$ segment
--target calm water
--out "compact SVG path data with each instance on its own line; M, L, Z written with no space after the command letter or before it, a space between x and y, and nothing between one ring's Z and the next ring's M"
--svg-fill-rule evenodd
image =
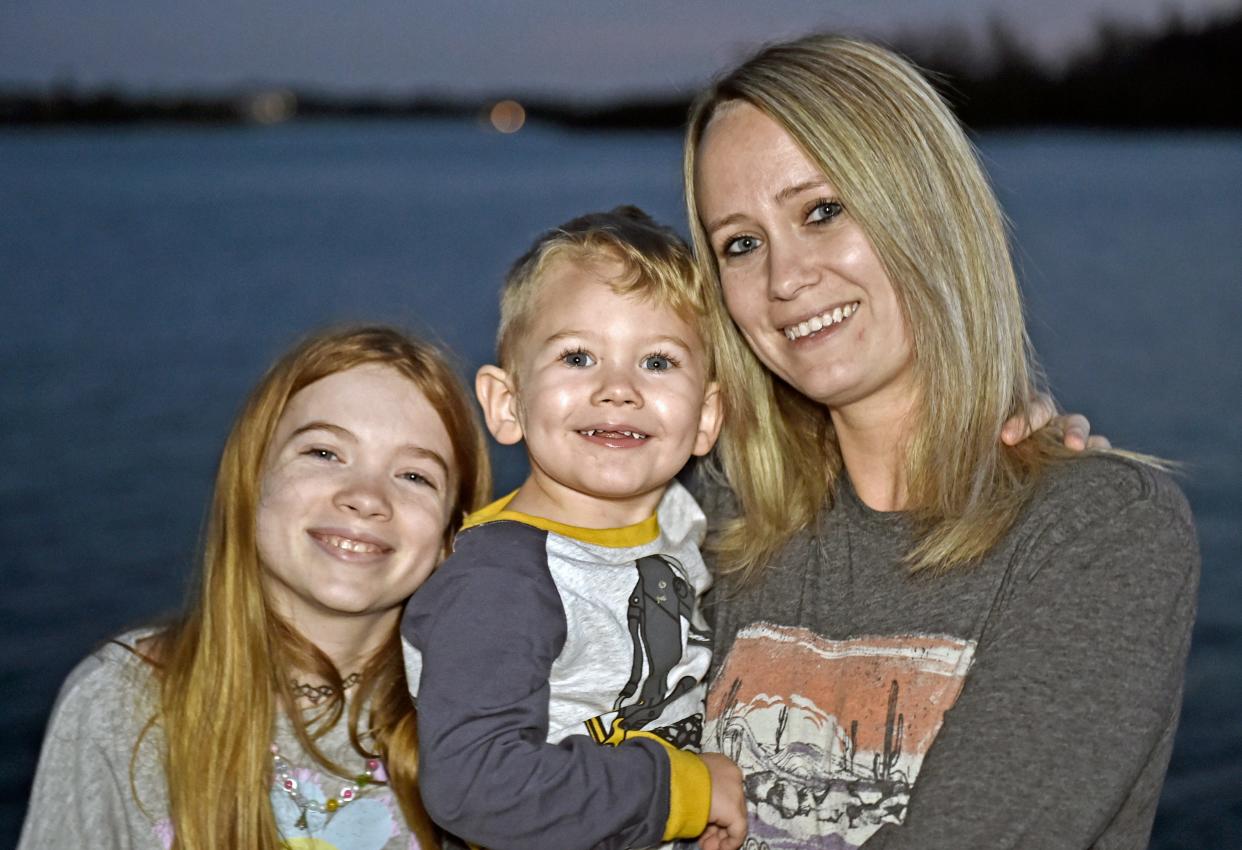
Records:
M586 210L634 201L665 220L680 223L679 140L675 135L577 135L536 127L505 138L464 123L343 123L247 130L157 129L0 133L0 530L8 550L0 561L0 847L15 841L47 712L63 675L97 640L176 605L184 589L216 454L244 391L273 357L308 328L342 320L368 319L399 323L436 337L459 353L464 371L488 359L496 316L495 289L508 263L540 229ZM1014 227L1034 337L1061 400L1124 446L1182 460L1204 547L1202 602L1188 676L1183 722L1153 842L1159 848L1242 847L1242 572L1242 181L1242 136L1118 136L1057 133L986 136L981 146ZM520 475L517 457L502 457L502 485Z

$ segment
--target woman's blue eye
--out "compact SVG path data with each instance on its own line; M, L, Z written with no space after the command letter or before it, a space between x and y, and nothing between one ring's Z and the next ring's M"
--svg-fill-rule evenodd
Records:
M593 365L595 361L593 357L587 352L580 350L567 352L561 356L562 362L571 367L580 368L587 367Z
M823 201L816 204L811 210L807 216L807 223L822 223L834 219L843 212L843 207L839 202L833 201Z
M747 236L741 236L729 240L724 247L724 254L730 256L738 256L746 254L756 249L759 243L755 237Z
M642 368L653 371L664 371L673 368L676 364L669 356L660 354L653 354L646 357L642 360Z
M330 450L322 448L310 448L303 453L322 460L337 460L338 456L336 453Z

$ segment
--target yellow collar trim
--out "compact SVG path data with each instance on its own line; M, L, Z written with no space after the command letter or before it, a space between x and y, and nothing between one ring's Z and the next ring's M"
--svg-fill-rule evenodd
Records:
M560 523L550 519L506 509L518 491L514 491L467 516L462 526L462 530L492 522L507 520L521 523L583 542L614 548L627 548L643 545L654 541L659 535L658 515L654 514L636 524L617 528L598 529L581 527Z

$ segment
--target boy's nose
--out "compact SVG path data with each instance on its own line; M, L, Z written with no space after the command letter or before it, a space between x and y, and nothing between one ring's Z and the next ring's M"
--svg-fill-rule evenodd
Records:
M611 404L618 406L642 407L642 396L632 380L621 370L601 370L601 382L592 397L592 402L597 405Z

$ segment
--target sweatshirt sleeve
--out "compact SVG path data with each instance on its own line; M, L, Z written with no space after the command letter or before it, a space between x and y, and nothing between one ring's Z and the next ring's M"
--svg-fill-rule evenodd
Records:
M125 672L120 665L95 656L88 658L70 675L58 698L45 735L18 850L58 847L131 848L139 850L162 850L159 826L151 821L132 796L129 772L130 760L142 718L124 692Z
M1014 848L1145 848L1178 721L1184 669L1196 605L1199 564L1197 542L1184 497L1163 475L1141 474L1152 486L1141 496L1102 517L1085 505L1065 514L1015 556L1022 561L1012 572L1006 605L984 633L974 669L922 769L904 828L885 828L874 839L883 850L973 847ZM1075 520L1095 514L1085 525Z
M402 623L403 638L422 653L422 670L418 690L420 793L430 815L446 830L472 843L496 850L644 847L672 837L694 837L704 829L710 795L706 768L697 756L670 749L653 739L639 738L615 747L601 746L585 735L570 736L555 745L547 743L550 671L565 642L565 618L559 595L546 567L545 532L516 523L495 522L462 534L456 551L412 599Z

